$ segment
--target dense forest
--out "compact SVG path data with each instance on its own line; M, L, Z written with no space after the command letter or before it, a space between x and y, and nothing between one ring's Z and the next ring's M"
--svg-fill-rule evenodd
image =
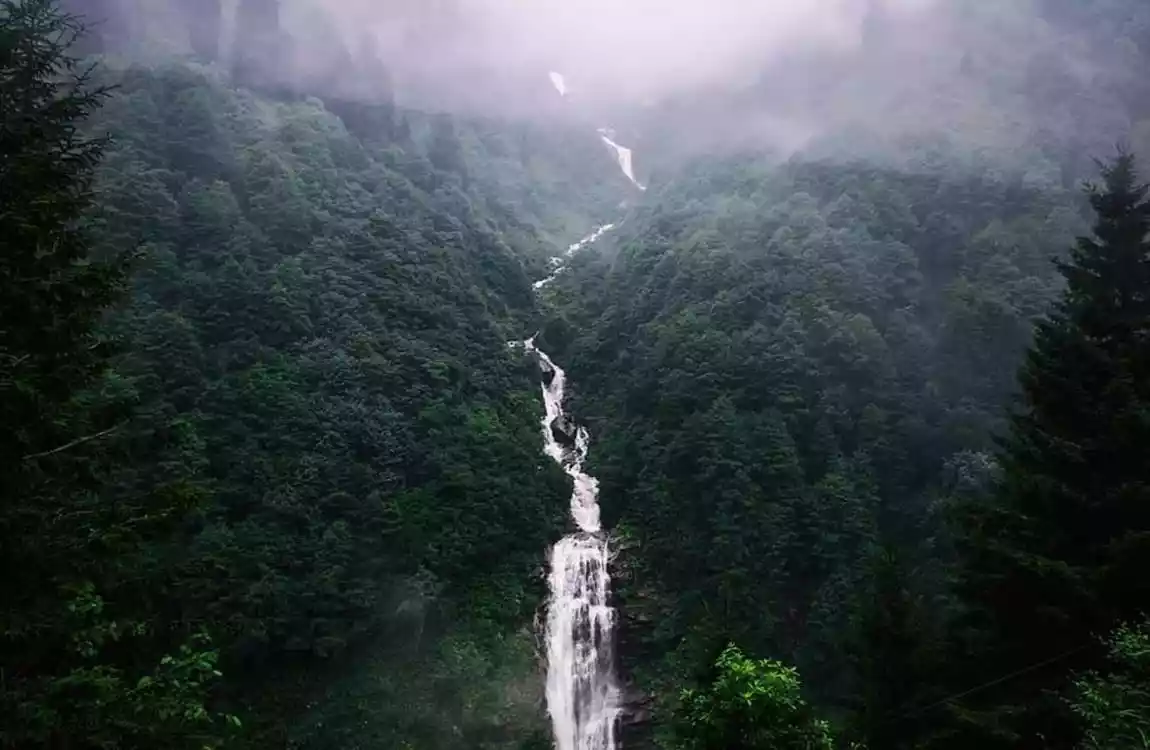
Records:
M898 174L858 165L756 163L743 158L701 166L670 186L651 211L637 210L619 231L617 256L587 256L553 291L563 311L544 328L546 342L562 352L580 389L579 409L599 436L595 467L627 550L622 598L636 677L648 672L663 697L729 641L795 663L828 701L845 704L871 689L850 666L859 658L876 661L877 675L915 701L931 695L922 682L942 665L913 662L895 674L896 653L874 653L880 647L903 651L898 635L930 638L944 609L938 580L953 543L942 520L955 499L986 486L994 463L991 436L1000 432L1030 323L1059 292L1049 250L1082 227L1084 218L1072 192L1031 190L984 174ZM879 583L903 592L921 607L913 622L865 624L893 612ZM923 660L938 643L915 644ZM888 644L858 642L881 636Z
M207 702L244 723L241 745L325 747L331 742L495 747L541 729L530 622L542 597L538 556L564 522L563 475L540 461L535 370L504 343L529 328L536 311L530 284L555 246L571 241L613 209L625 181L592 136L400 112L385 104L358 114L384 124L373 138L358 138L317 99L281 101L231 87L215 70L187 63L118 67L109 61L77 84L47 84L58 50L46 45L61 23L44 2L5 6L5 34L20 34L11 49L37 58L5 57L5 102L36 96L30 115L57 120L42 134L5 120L6 157L29 154L29 169L5 171L5 195L67 195L70 202L25 228L18 206L5 205L6 277L4 331L29 337L5 342L5 423L50 416L51 431L8 433L5 457L28 457L5 488L7 518L6 569L28 571L6 599L8 641L3 662L10 671L4 705L22 718L4 727L14 745L82 737L85 725L106 725L112 745L200 745L209 717L166 730L109 715L167 655L187 653L185 669L204 686L187 701ZM73 306L72 297L18 300L40 274L94 306L55 338L54 310ZM90 217L67 253L24 261L10 254L59 231L52 221L74 221L82 212ZM100 356L59 384L54 363L74 350ZM53 510L81 491L86 498L69 529L58 526ZM59 658L75 632L89 633L83 662ZM32 520L9 502L25 492L45 499ZM51 453L88 427L102 438ZM86 133L111 133L110 143L70 131L82 114ZM24 341L43 343L42 361L23 354ZM39 78L13 91L32 62ZM85 520L86 508L106 508L110 518ZM81 569L71 576L57 566L70 557ZM41 551L40 538L58 539L59 551ZM82 261L93 270L73 279L69 269ZM9 402L28 383L30 403ZM52 102L67 94L70 110L57 111ZM228 678L211 686L214 663ZM60 595L38 600L59 580Z
M131 471L112 480L128 489L167 484L211 501L186 530L191 535L165 582L175 623L207 623L227 634L219 644L245 678L251 695L265 695L268 679L283 679L289 687L272 693L275 716L292 715L310 695L307 676L351 647L369 642L379 663L346 700L366 690L414 726L488 721L489 706L470 708L473 718L420 717L387 691L411 690L404 669L451 677L452 659L469 658L466 676L494 686L531 671L530 640L514 635L536 607L538 554L562 520L562 482L538 465L537 408L530 368L508 352L505 342L527 327L534 311L528 271L542 264L546 230L517 198L502 161L523 166L550 145L530 133L504 133L404 117L411 139L364 146L315 101L281 105L233 92L193 67L105 71L117 92L92 123L121 136L106 149L96 185L100 227L92 233L98 250L142 244L131 303L107 327L126 350L114 365L124 396L138 405L131 426L120 435L132 457ZM429 641L444 652L403 666L417 646ZM441 696L414 705L452 705L458 699ZM470 174L465 162L474 156L487 172ZM562 216L553 218L562 236L570 235ZM446 621L455 631L436 641ZM426 152L415 140L426 129Z
M869 133L868 147L844 156L858 130L828 131L798 151L738 146L704 154L671 105L630 121L637 141L652 148L649 190L637 191L593 130L575 118L521 118L419 109L396 100L386 65L370 48L333 44L323 66L291 69L277 2L164 3L163 14L133 14L133 1L0 0L0 547L5 583L0 619L0 743L6 748L549 748L538 638L546 550L566 531L570 479L541 453L539 367L510 343L532 335L568 370L572 410L595 437L590 457L613 550L625 748L1126 748L1150 746L1150 592L1145 577L1150 554L1150 196L1139 170L1150 133L1150 91L1125 67L1150 62L1150 11L1133 0L1034 3L1046 23L1106 52L1094 77L1021 77L1026 109L1059 108L1022 148L983 148L955 133ZM571 243L607 222L616 225L539 292L531 287ZM137 20L85 27L82 17ZM736 101L707 100L727 117ZM315 40L337 35L317 22Z

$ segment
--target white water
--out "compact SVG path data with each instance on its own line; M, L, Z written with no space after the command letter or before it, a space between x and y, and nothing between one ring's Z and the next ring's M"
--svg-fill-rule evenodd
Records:
M637 181L634 175L632 153L631 149L624 147L613 140L614 132L607 128L600 128L598 132L602 140L615 154L616 160L625 176L640 190L646 190L646 187ZM566 97L569 90L563 75L551 70L548 75L553 86L562 97Z
M573 445L565 445L556 437L556 427L571 428L563 411L566 375L546 354L535 346L533 338L523 342L527 351L537 354L542 371L552 376L542 387L546 411L542 423L545 453L558 463L574 481L569 510L578 530L559 541L551 550L548 580L550 594L546 622L547 676L546 697L557 750L616 750L615 730L620 711L620 695L614 672L613 635L614 611L609 604L610 580L608 570L609 548L601 527L598 500L598 480L583 471L589 445L589 434L583 426L576 426Z
M646 187L638 182L634 175L632 163L632 151L629 149L618 144L610 137L613 134L607 128L602 128L598 131L604 143L614 150L616 157L618 163L625 176L637 187L641 190L646 190Z
M568 89L564 78L562 74L552 71L548 74L553 85L561 96L566 96Z
M614 228L615 224L607 224L599 227L593 232L569 247L563 256L558 256L551 259L551 264L554 269L553 273L547 277L533 283L533 288L538 290L554 281L564 270L563 261L586 246L596 241L606 232Z
M526 351L536 356L545 378L542 385L545 413L541 420L545 453L562 467L574 483L569 510L577 530L561 539L550 551L549 586L545 636L547 662L546 699L557 750L616 750L616 727L622 706L614 669L613 636L614 612L609 603L610 580L608 570L610 554L607 539L601 528L597 479L583 471L591 440L585 427L572 425L564 412L566 373L535 345L535 336L522 343ZM564 255L553 259L555 270L549 277L535 284L537 288L553 280L564 270L563 260L598 239L615 225L607 224L570 246Z
M609 602L610 589L608 540L601 527L597 479L583 471L591 440L586 427L574 425L564 412L566 373L535 345L534 336L521 344L527 353L536 355L544 375L542 389L546 411L541 421L545 453L571 477L573 485L569 511L577 530L561 539L550 551L545 639L547 663L546 690L547 709L551 719L556 750L617 750L616 729L621 711L620 692L615 674L613 642L615 613ZM564 254L552 259L552 274L533 285L538 290L555 280L565 269L565 260L615 227L608 223L569 247ZM615 153L622 172L640 189L646 189L634 179L631 151L614 142L610 130L600 129L601 138ZM562 97L568 90L563 76L551 71L549 79Z

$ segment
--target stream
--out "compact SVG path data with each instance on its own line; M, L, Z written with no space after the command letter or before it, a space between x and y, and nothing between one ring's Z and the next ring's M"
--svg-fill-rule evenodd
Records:
M617 750L616 734L622 707L621 694L615 670L614 638L615 612L610 603L609 540L600 523L599 480L584 471L591 438L585 426L575 424L564 411L567 380L566 373L537 345L535 336L520 344L540 365L545 412L541 420L544 452L564 470L574 483L568 509L575 529L553 545L549 553L548 596L544 636L547 663L546 698L556 750ZM546 287L565 271L566 261L616 226L606 223L551 260L551 274L533 285L536 290ZM600 138L614 153L622 173L640 190L645 189L633 176L631 151L614 142L612 130L599 129ZM552 71L551 82L562 97L569 91L563 76Z

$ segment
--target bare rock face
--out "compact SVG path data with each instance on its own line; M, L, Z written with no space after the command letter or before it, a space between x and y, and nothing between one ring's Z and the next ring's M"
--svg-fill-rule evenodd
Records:
M555 376L555 370L548 365L546 361L541 360L540 363L541 377L544 384L549 387Z
M641 733L652 721L652 707L653 699L648 695L634 688L629 688L624 691L623 702L623 709L620 719L621 727L624 733Z
M196 56L205 61L217 61L220 55L223 9L221 0L177 0L177 6L182 19L188 30L190 45Z

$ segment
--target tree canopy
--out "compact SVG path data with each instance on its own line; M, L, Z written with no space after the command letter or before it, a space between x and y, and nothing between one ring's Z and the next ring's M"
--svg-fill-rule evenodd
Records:
M776 661L748 659L735 645L728 645L715 662L716 677L708 688L684 690L680 697L681 707L676 721L674 746L686 750L709 750L713 748L729 748L733 750L766 750L770 748L793 750L830 750L834 745L827 723L812 716L812 711L801 695L801 685L796 671Z

